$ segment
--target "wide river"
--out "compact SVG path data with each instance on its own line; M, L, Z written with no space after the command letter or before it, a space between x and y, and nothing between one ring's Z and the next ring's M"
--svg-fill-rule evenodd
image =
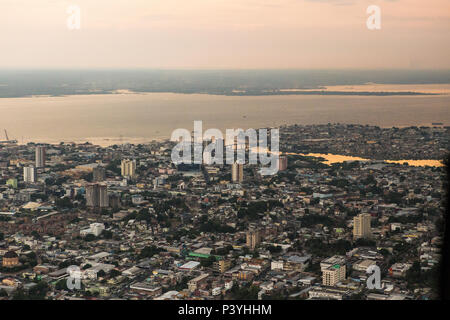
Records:
M83 142L88 141L102 145L109 145L120 142L145 142L154 139L168 138L174 129L181 128L193 130L193 120L203 120L203 129L216 128L223 130L227 128L255 128L288 124L310 124L345 123L377 125L383 127L421 125L431 125L434 121L450 126L450 95L426 96L324 96L320 95L236 96L227 96L199 94L149 93L140 94L126 93L103 95L78 95L57 97L1 98L0 103L0 140L3 140L3 129L7 129L10 137L24 143L31 141L55 143L63 141Z

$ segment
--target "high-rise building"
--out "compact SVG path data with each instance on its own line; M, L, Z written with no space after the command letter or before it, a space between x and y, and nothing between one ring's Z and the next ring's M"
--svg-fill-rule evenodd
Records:
M371 236L371 218L370 214L364 213L363 213L354 217L353 224L353 235L354 239L363 238L370 238Z
M120 195L118 194L112 193L114 194L108 195L109 201L109 206L114 209L115 209L119 208L121 204Z
M90 184L86 186L86 206L89 207L96 207L99 202L99 198L97 184Z
M279 156L278 162L279 164L279 171L283 171L287 169L288 164L287 157L285 156Z
M93 181L96 182L101 182L105 180L105 168L101 167L97 167L93 169Z
M130 178L134 178L136 174L136 160L132 160L126 159L127 160L122 160L121 165L121 174L123 177Z
M46 150L45 146L37 146L35 150L35 160L36 168L41 168L45 167L46 151Z
M236 182L238 183L242 182L244 177L243 170L243 164L235 163L232 166L232 182Z
M94 183L92 184L88 184L86 187L86 203L87 207L94 208L105 208L109 206L109 199L107 190L107 186L103 184Z
M258 230L249 230L246 235L246 245L253 250L261 241L261 232Z
M330 286L334 286L346 278L346 267L345 265L335 264L323 270L322 271L323 285Z
M33 166L23 167L24 171L23 172L24 181L27 183L33 183L37 181L37 175L36 168Z
M99 190L99 207L101 208L105 208L109 207L109 198L108 193L107 186L103 184L99 184L98 186Z

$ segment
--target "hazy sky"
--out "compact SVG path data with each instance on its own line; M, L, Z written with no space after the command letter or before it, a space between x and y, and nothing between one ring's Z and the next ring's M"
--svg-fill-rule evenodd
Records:
M423 69L427 68L450 69L450 0L92 0L0 0L0 68L89 68L93 67L110 68L146 67L151 68L406 68ZM381 30L368 30L366 26L367 8L371 4L381 7ZM69 30L66 25L69 15L66 11L69 5L78 5L81 10L81 30Z

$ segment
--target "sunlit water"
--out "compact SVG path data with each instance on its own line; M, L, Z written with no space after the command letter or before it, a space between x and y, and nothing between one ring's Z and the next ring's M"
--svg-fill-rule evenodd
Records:
M342 155L328 154L310 153L308 154L303 154L306 156L320 157L325 159L324 163L327 164L339 163L347 161L370 161L372 160L359 157L347 156ZM391 163L403 164L407 163L410 166L424 166L439 167L444 166L442 162L438 160L383 160L384 162Z
M450 125L450 95L430 96L391 96L387 97L349 96L256 96L238 97L198 94L182 94L162 93L94 95L79 95L60 97L0 98L0 129L6 128L11 138L16 138L19 142L38 141L50 142L71 141L79 142L88 141L108 145L123 141L144 142L153 139L169 138L173 129L182 128L193 130L193 120L203 120L203 129L216 128L223 130L227 128L255 128L288 124L306 124L343 123L368 124L386 127L394 126L429 125L434 122Z

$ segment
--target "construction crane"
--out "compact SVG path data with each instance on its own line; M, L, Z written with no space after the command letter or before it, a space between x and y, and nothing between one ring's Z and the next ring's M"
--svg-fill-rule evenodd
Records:
M6 139L5 141L0 141L0 144L16 144L17 142L17 140L10 140L6 129L4 129L4 131Z

